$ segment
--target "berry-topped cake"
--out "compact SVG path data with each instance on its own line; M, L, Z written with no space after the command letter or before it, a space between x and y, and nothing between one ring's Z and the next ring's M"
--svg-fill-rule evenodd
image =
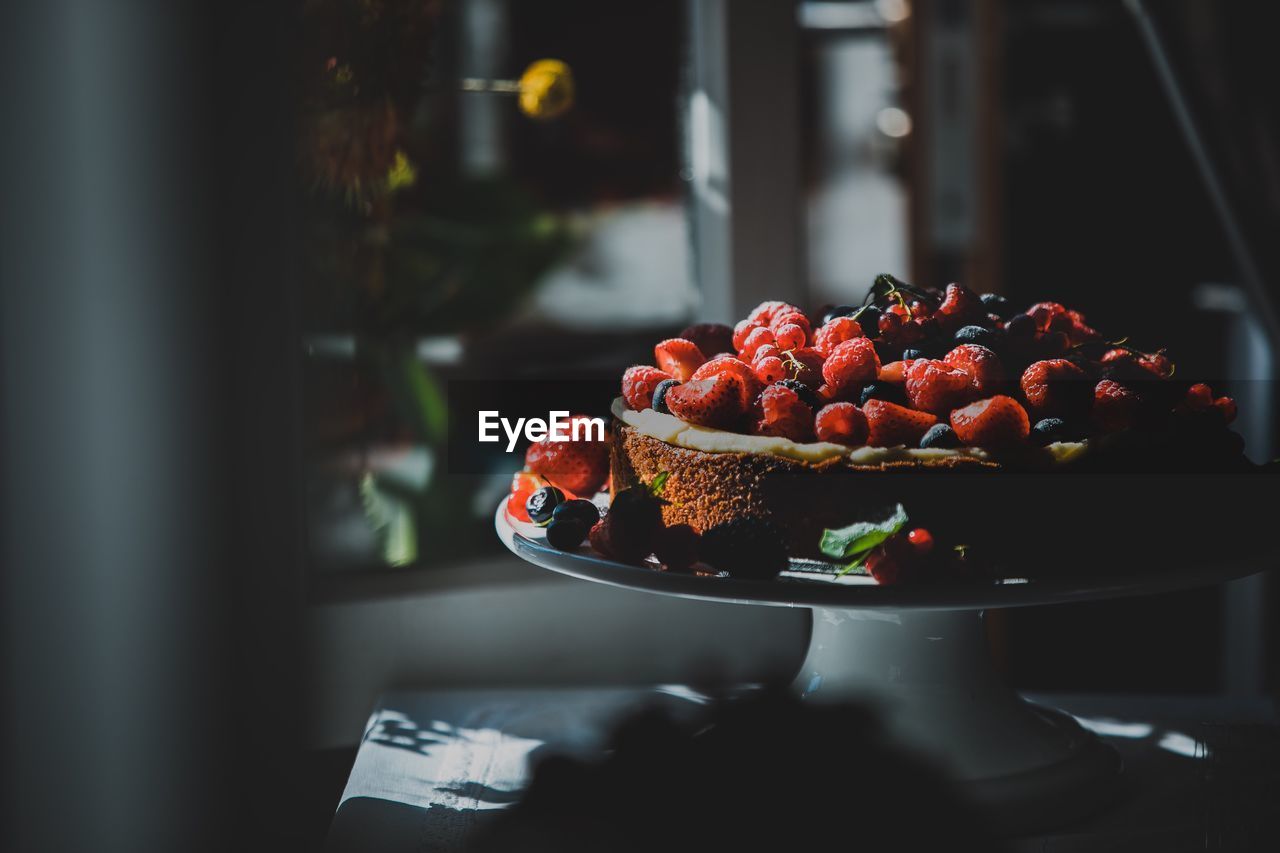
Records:
M1226 427L1236 417L1235 403L1206 384L1182 379L1163 351L1144 351L1096 332L1080 312L1046 301L1018 311L1003 296L976 293L954 282L942 290L916 287L882 274L860 306L837 306L813 317L784 302L764 302L736 325L697 324L655 345L653 364L631 366L623 374L607 453L612 494L636 493L656 498L647 516L660 529L686 529L691 537L736 528L731 540L755 543L739 552L759 551L761 540L780 540L791 557L880 557L934 551L964 558L968 530L1001 515L1007 520L1076 499L1057 486L1030 497L1010 488L1012 473L1060 477L1071 472L1225 470L1247 467L1239 437ZM1138 518L1127 508L1150 505L1110 487L1084 500ZM934 533L905 524L910 519L947 519L948 546L933 550ZM602 480L601 446L589 451ZM591 537L605 551L610 546L602 533ZM536 477L542 467L535 458L528 469Z

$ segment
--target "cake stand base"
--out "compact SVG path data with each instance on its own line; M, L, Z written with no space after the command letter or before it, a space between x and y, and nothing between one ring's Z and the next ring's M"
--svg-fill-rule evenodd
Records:
M980 610L936 611L814 608L810 647L793 686L809 702L862 702L879 711L892 734L940 763L1002 834L1016 834L1070 822L1103 805L1109 798L1121 770L1120 755L1066 715L1028 703L1000 682L992 666Z

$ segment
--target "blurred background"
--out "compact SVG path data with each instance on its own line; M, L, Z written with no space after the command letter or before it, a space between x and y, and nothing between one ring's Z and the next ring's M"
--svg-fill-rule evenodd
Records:
M1024 303L1053 299L1081 309L1104 334L1175 353L1179 371L1211 379L1238 400L1250 457L1276 457L1272 388L1280 187L1280 105L1272 10L1249 5L1115 0L858 0L839 2L659 0L634 5L563 0L310 0L269 10L250 4L53 2L5 12L7 36L3 339L6 603L14 786L48 761L25 734L52 721L102 734L97 760L138 771L106 801L91 777L72 784L124 838L146 821L146 786L208 761L197 789L263 837L306 842L325 827L373 698L390 686L673 681L711 663L727 681L786 677L798 665L808 633L803 614L665 600L551 578L507 556L490 527L512 470L459 474L444 463L449 382L495 378L613 378L690 320L732 320L766 297L810 306L859 301L879 271L935 287L953 280ZM1264 576L1196 593L992 614L988 621L995 659L1015 686L1052 691L1263 695L1277 688L1276 589ZM494 87L548 57L572 69L573 104L559 115L532 115ZM16 808L30 817L59 813L53 798ZM203 813L172 813L175 834Z

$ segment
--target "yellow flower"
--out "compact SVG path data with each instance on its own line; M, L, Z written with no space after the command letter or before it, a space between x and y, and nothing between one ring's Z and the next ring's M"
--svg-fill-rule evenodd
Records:
M572 107L574 99L574 80L569 66L558 60L544 59L533 62L524 72L520 79L519 105L522 112L534 119L545 120L560 116Z
M386 184L388 192L393 192L398 189L412 186L416 182L417 173L416 168L406 155L403 150L396 149L393 162L386 176Z

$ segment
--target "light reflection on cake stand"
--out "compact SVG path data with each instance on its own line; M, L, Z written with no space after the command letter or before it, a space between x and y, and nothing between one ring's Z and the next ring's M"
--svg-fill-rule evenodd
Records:
M807 654L792 685L808 702L863 702L878 708L895 734L942 763L1003 834L1019 834L1066 824L1089 813L1110 800L1123 768L1118 753L1064 714L1029 702L1001 682L992 665L982 621L983 610L1168 592L1208 585L1248 575L1265 567L1259 560L1171 569L1163 574L1032 580L1014 578L946 584L880 586L868 577L814 580L813 565L799 560L775 582L671 573L605 559L585 546L571 554L550 548L537 527L508 518L503 500L494 519L499 537L514 554L533 564L580 579L659 594L732 603L809 608L813 613L813 627Z

